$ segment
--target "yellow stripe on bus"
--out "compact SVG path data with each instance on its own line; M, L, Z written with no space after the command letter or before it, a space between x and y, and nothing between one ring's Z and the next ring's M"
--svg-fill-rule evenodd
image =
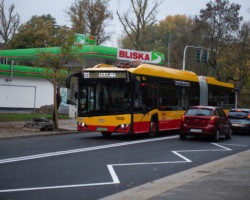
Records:
M131 115L127 114L125 115L120 115L102 116L82 117L78 117L78 122L83 123L85 123L87 125L104 126L117 126L121 124L130 124L131 122Z

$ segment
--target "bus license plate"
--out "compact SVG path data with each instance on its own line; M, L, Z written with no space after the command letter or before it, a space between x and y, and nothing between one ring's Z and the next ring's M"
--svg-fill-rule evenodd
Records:
M190 132L201 133L202 131L202 129L190 129Z
M97 126L96 131L107 131L109 129L105 127L98 127Z

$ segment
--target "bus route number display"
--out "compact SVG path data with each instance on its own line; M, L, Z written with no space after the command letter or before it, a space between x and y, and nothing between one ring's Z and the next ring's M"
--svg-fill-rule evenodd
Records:
M85 79L92 78L126 78L126 73L122 72L85 72L84 71L83 76Z

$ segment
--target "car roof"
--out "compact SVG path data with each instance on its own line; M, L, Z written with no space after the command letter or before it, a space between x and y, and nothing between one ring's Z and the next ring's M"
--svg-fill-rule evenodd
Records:
M201 106L192 106L187 109L209 109L214 110L220 107L212 106L205 106L199 105Z
M235 112L239 111L239 112L243 111L246 112L250 112L250 109L242 108L236 108L238 109L234 108L236 109L230 109L229 113L230 112Z

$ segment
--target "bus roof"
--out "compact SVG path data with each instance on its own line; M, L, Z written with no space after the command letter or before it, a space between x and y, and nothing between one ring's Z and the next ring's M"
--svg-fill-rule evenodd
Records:
M142 64L135 68L119 68L112 65L104 64L100 64L98 65L94 66L96 67L86 69L86 71L97 71L101 70L108 71L128 71L135 74L148 75L156 76L161 77L175 79L184 80L188 81L199 82L198 78L196 74L192 72L174 69L166 67L164 67L148 64Z
M149 64L144 64L140 65L136 68L131 68L127 71L129 71L132 73L145 75L149 75L167 78L168 78L191 81L195 82L199 82L198 77L194 72L179 70L167 67L163 67Z
M101 71L99 70L108 71L128 71L135 74L148 75L156 76L161 77L188 81L199 82L198 76L194 72L179 70L167 67L165 67L149 64L142 64L135 68L119 68L113 65L105 64L99 64L91 68L87 68L86 71ZM215 78L211 77L206 77L207 83L213 85L221 86L223 87L234 88L233 84L217 81Z
M234 85L229 83L221 82L216 80L215 78L211 77L207 77L207 83L209 84L225 87L234 88Z

